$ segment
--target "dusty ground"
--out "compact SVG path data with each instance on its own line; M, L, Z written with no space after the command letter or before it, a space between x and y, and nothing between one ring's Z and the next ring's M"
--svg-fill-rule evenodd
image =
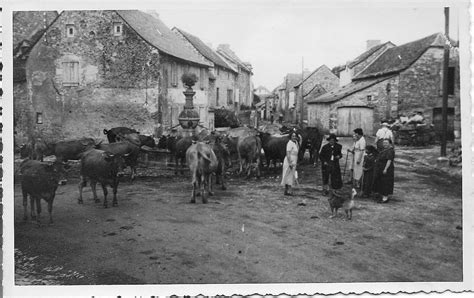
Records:
M320 168L307 165L299 168L300 184L293 197L284 196L279 183L279 172L266 173L260 181L234 177L229 182L228 191L218 190L207 205L189 203L191 188L189 177L175 177L168 172L142 168L138 171L143 175L153 173L158 177L141 177L133 185L125 178L119 187L119 207L105 209L92 201L91 188L85 188L85 204L78 205L77 177L72 177L67 185L59 188L54 206L55 225L38 228L33 222L23 222L22 200L19 185L15 185L15 228L16 284L138 284L215 283L355 282L384 281L462 281L462 202L460 178L414 162L417 150L401 149L397 152L396 167L395 194L389 204L379 204L369 199L358 199L352 221L347 221L341 216L330 220L327 199L320 192L321 181Z

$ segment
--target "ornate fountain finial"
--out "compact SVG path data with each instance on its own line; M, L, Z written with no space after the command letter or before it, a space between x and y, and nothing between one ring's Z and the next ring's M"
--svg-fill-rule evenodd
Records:
M200 119L198 111L195 110L193 104L193 97L196 92L192 88L198 80L198 77L193 73L184 73L181 78L182 83L188 88L182 93L186 96L185 97L186 102L185 103L184 110L178 115L178 120L181 126L185 129L194 129L198 124Z

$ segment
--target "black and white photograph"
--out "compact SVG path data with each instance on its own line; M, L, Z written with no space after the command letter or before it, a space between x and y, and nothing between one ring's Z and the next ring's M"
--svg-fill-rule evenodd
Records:
M473 271L472 132L470 2L466 1L258 1L156 1L150 2L6 1L1 10L2 115L3 259L3 284L5 296L32 295L195 295L303 294L432 292L473 290Z

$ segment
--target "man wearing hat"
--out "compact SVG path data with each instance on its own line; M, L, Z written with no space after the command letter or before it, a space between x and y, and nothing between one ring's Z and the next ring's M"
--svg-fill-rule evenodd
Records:
M375 142L377 147L377 150L380 151L383 149L383 141L384 139L388 139L391 140L392 144L394 144L394 137L392 132L388 127L389 125L387 121L383 121L381 125L383 126L377 131L376 136Z
M328 195L329 179L331 180L331 189L338 189L342 188L342 181L339 160L342 156L342 145L338 144L337 138L335 134L330 134L327 139L328 143L323 146L320 153L319 157L322 163L323 189L323 193Z

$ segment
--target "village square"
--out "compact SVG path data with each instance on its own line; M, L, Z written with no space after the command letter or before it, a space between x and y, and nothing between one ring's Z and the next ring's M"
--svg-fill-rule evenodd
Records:
M13 11L14 231L15 285L216 284L265 283L453 282L463 281L463 210L461 142L461 91L459 42L440 29L399 44L384 37L367 37L360 53L340 58L339 64L322 63L311 69L302 64L300 70L287 73L272 69L282 79L270 87L253 81L263 70L256 67L255 57L243 57L232 43L210 44L195 32L165 23L159 10Z

